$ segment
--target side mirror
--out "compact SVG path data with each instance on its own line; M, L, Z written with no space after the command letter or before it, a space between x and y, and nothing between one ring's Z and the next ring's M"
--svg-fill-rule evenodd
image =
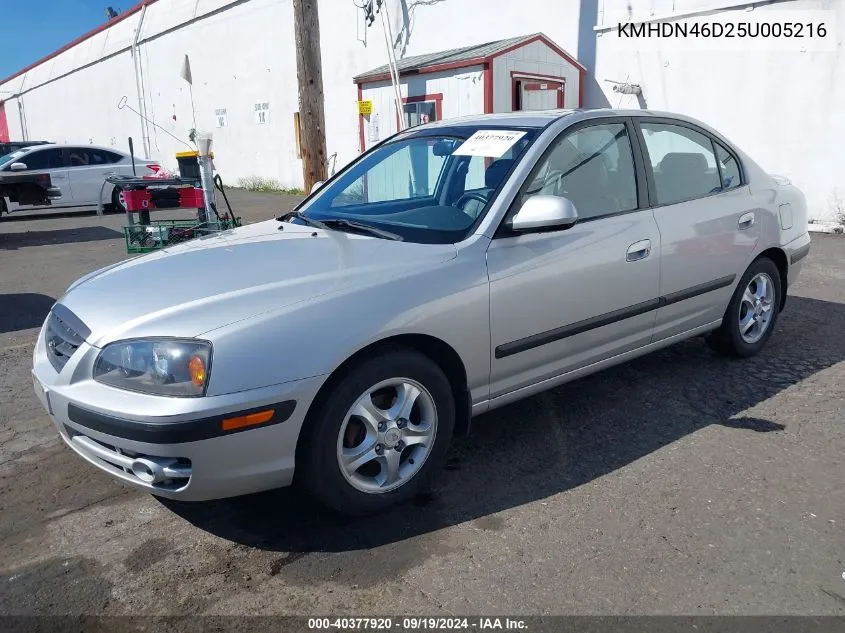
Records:
M322 181L316 181L312 186L310 193L312 193L316 192L319 188L323 186L324 182Z
M23 171L24 171L28 170L28 166L24 163L20 162L15 162L10 165L9 169L14 172Z
M548 228L566 229L570 228L577 222L578 216L574 205L568 198L550 195L535 195L528 198L514 217L511 224L511 229L516 232Z

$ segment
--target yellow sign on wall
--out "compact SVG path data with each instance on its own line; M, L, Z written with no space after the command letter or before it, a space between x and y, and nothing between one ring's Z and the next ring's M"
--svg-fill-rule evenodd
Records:
M358 102L358 111L360 115L369 116L373 111L373 100L363 100Z

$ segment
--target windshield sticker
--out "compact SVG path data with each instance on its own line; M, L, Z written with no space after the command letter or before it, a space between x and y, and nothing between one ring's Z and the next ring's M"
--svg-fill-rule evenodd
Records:
M505 154L516 142L526 134L525 132L498 130L480 130L475 133L462 144L454 153L455 155L489 157L490 158L499 158Z

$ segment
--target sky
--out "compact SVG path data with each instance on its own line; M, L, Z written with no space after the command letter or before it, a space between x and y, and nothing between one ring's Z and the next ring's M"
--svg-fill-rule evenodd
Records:
M0 0L0 32L0 80L55 51L91 29L106 22L106 7L111 6L118 11L122 11L136 4L136 0Z

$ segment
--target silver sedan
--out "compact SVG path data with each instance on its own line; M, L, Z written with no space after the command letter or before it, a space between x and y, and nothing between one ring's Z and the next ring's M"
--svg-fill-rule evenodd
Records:
M472 416L700 334L718 352L743 358L758 353L769 338L810 245L804 196L784 178L770 175L720 134L692 118L654 112L597 110L479 116L435 123L403 131L370 150L310 195L296 211L273 220L206 237L108 267L75 282L52 309L40 333L33 359L34 387L65 442L84 459L133 486L163 497L190 500L221 498L298 483L332 509L353 514L375 512L415 494L440 469L453 434L467 432Z

